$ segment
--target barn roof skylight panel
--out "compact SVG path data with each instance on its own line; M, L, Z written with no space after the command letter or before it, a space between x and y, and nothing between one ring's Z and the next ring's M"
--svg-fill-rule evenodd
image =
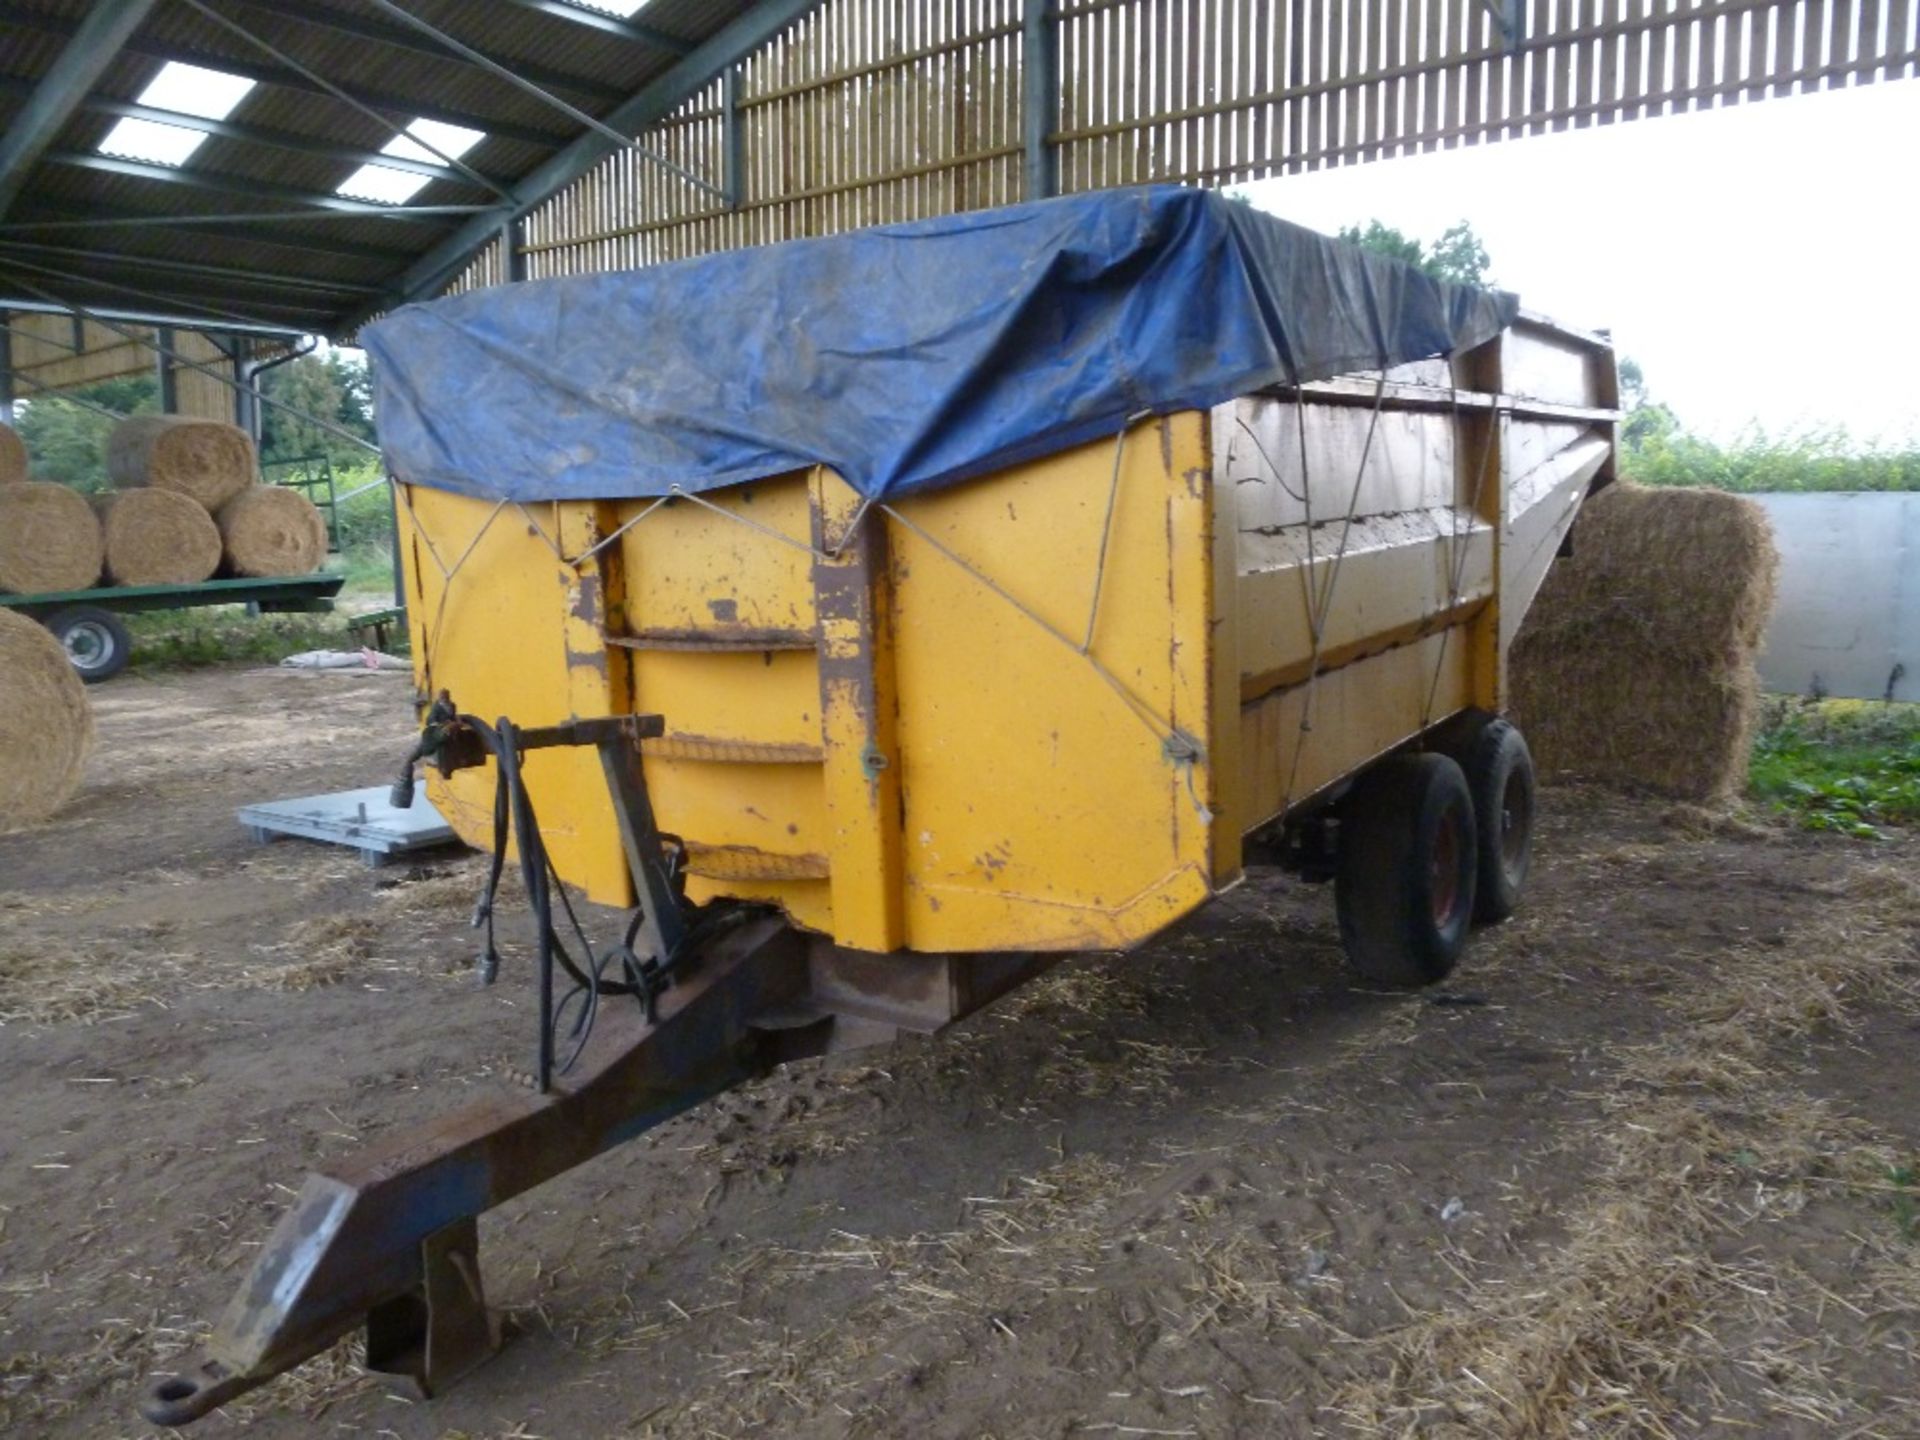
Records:
M207 138L206 133L170 124L135 118L123 118L114 125L97 147L102 154L173 167L182 166Z
M392 137L380 152L400 159L430 164L445 164L443 157L460 158L485 138L484 132L420 117L406 127L406 133ZM430 182L431 176L374 163L363 164L338 186L336 192L344 197L391 205L403 205Z
M139 93L138 104L210 120L225 120L256 85L254 80L175 60L165 64L153 80ZM99 153L175 167L182 165L207 138L204 131L146 118L120 118L99 144Z
M649 0L568 0L568 3L580 8L616 16L622 18L629 18L645 7Z

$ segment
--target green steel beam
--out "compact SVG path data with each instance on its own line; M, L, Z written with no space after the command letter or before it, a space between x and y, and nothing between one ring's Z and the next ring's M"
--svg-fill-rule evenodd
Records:
M153 7L155 0L96 0L85 19L73 27L64 50L40 80L25 108L0 138L0 216L4 216L32 168L48 150L100 76L113 61Z
M453 64L464 64L435 43L408 30L318 5L289 6L269 0L238 0L244 7L273 13L277 18L320 28L390 48L404 50ZM516 56L506 60L518 73L543 86L571 91L601 103L615 103L627 93L623 87L568 73Z
M306 190L200 168L165 165L90 152L53 151L43 157L48 163L263 200L360 215L367 213L370 202L341 195ZM406 205L377 207L381 217L426 224L446 215L498 213L499 205L435 206L417 215Z
M694 47L692 43L651 26L568 0L509 0L521 7L588 27L613 36L667 51L675 56L688 54Z
M565 137L547 129L518 124L435 103L426 95L403 95L346 84L340 88L359 102L407 122L418 116L482 131L490 136L510 139L552 150L567 144ZM177 61L218 70L265 84L326 97L326 89L284 66L253 63L225 54L170 44L136 34L121 46L123 52L162 61ZM0 0L0 24L55 36L76 35L80 27L40 11Z
M241 142L315 156L348 165L374 164L462 184L472 183L448 166L393 156L377 151L337 144L299 134L204 117L99 95L88 95L79 108L89 113L144 120ZM28 94L34 87L27 82L0 76L0 94Z

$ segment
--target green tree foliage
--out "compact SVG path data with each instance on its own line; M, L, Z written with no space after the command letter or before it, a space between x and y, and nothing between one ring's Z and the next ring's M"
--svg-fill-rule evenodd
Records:
M273 405L262 407L263 459L272 462L325 455L338 467L358 461L367 452L304 416L324 419L371 442L373 438L370 393L365 365L332 349L324 355L306 355L267 371L259 377L262 393L292 410Z
M1726 446L1688 431L1674 411L1651 394L1641 365L1629 356L1619 360L1623 417L1618 434L1620 470L1628 479L1651 486L1716 488L1737 493L1811 491L1920 491L1920 447L1858 443L1843 426L1816 427L1773 436L1756 424Z
M30 456L32 478L66 484L87 492L108 488L105 466L105 444L116 420L91 405L120 415L158 411L159 405L158 381L154 374L145 372L95 384L63 395L43 395L22 403L15 423Z
M1490 263L1487 251L1467 221L1456 223L1429 245L1375 219L1363 226L1347 226L1338 231L1338 238L1384 256L1416 266L1438 279L1482 287L1493 284L1488 275Z
M1429 248L1424 267L1439 278L1481 287L1493 284L1488 277L1490 258L1484 246L1468 223L1463 220L1448 228Z

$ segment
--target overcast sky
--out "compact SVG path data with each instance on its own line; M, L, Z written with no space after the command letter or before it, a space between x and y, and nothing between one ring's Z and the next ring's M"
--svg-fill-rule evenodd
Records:
M1534 309L1580 327L1611 329L1620 352L1641 361L1651 391L1695 430L1727 440L1756 419L1773 433L1805 425L1845 424L1859 440L1920 441L1920 83L1908 81L1526 139L1260 182L1244 188L1263 209L1323 231L1376 218L1426 242L1462 218L1471 223L1492 257L1492 278Z

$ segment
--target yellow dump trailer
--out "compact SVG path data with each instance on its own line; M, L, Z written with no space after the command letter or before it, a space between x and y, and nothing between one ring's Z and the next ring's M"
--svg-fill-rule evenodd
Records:
M423 731L398 787L428 760L432 798L464 838L495 856L483 979L534 984L534 1092L501 1096L317 1171L263 1247L206 1350L157 1383L142 1409L158 1424L191 1421L366 1322L368 1364L436 1391L496 1348L477 1269L477 1214L775 1063L952 1023L1063 953L1134 945L1238 882L1251 862L1334 880L1343 940L1368 979L1416 984L1448 973L1475 921L1503 918L1525 880L1534 796L1525 742L1500 716L1511 639L1587 494L1611 477L1616 374L1606 342L1193 191L1095 195L619 274L505 288L402 311L370 328L382 436L398 486L401 547ZM498 953L497 879L511 849L525 886L532 944ZM624 918L574 914L575 888Z
M667 733L643 744L645 778L661 828L684 841L689 895L771 902L797 925L864 952L1116 949L1144 939L1241 877L1244 837L1314 808L1355 772L1466 709L1500 710L1509 643L1590 486L1611 472L1614 369L1605 343L1529 316L1463 355L1138 420L1117 434L931 494L871 505L823 466L684 498L508 504L408 486L401 509L414 659L422 695L449 690L463 709L535 723L657 711ZM633 903L619 825L595 756L553 752L527 769L558 873L608 906ZM455 830L482 848L493 833L493 775L467 769L429 789Z

